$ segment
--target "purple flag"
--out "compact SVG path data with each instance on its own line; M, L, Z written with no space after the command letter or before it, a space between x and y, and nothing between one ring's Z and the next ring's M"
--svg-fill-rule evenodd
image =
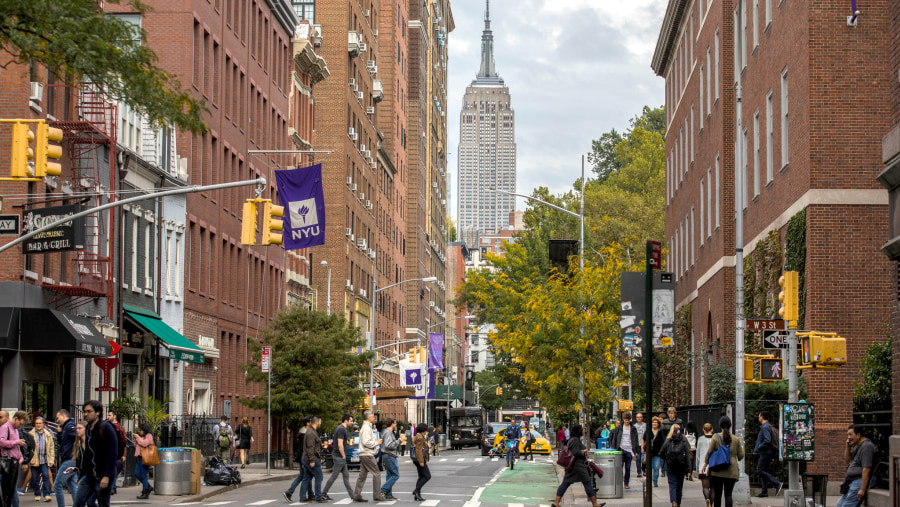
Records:
M440 369L444 368L442 361L443 343L443 334L439 333L429 333L430 345L428 363L428 368Z
M287 170L275 171L280 203L285 209L283 243L286 251L322 245L325 243L325 208L322 182L321 163L310 167Z
M428 372L428 380L426 386L426 399L434 399L435 383L435 370L429 367Z

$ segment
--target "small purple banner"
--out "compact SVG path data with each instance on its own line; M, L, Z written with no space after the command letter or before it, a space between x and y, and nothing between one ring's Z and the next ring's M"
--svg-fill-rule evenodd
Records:
M442 361L443 345L444 337L442 333L429 333L430 346L429 348L428 369L443 369L444 367Z
M322 181L321 163L310 167L287 170L275 171L275 175L279 194L279 204L285 208L283 238L284 250L292 250L312 247L325 244L325 208Z
M426 399L434 399L435 383L435 370L429 367L428 372L428 380L426 386Z

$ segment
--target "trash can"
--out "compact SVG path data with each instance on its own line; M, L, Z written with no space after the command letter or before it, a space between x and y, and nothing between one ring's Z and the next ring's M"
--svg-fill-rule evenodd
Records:
M624 494L624 478L623 459L621 451L605 450L593 451L593 460L600 468L603 472L603 477L597 479L597 483L596 494L597 498L611 499L616 498L623 498Z
M178 448L182 450L183 459L181 463L180 462L181 467L179 472L179 476L181 480L181 494L184 495L190 494L191 487L192 465L192 450L188 448Z
M155 467L154 488L156 494L174 496L186 494L190 491L190 468L186 469L188 478L187 485L187 489L184 488L184 483L182 475L186 472L184 467L186 454L185 449L177 448L158 448L159 460L159 464ZM190 461L188 461L188 467L190 466ZM187 458L190 459L189 453Z
M806 504L812 507L826 507L826 494L828 479L828 474L803 474L803 488Z
M448 446L447 434L439 434L438 437L438 444L439 448L444 448Z
M190 451L190 483L187 494L194 495L199 494L201 490L202 477L204 472L202 454L200 450L195 448L184 448L188 451ZM185 456L185 460L187 461L187 456Z

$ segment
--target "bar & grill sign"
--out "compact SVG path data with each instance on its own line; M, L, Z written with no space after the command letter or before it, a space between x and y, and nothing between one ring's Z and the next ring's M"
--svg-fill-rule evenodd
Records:
M83 217L63 223L56 227L39 233L23 242L23 252L27 254L67 251L84 248L84 230ZM81 211L80 205L66 205L53 207L27 209L23 212L22 221L22 233L27 234L59 220L75 214Z

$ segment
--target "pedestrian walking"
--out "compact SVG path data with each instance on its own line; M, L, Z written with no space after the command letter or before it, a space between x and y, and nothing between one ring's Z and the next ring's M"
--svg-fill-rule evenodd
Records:
M531 428L525 429L525 440L524 453L523 460L528 460L533 461L533 455L532 448L534 443L536 442L536 438L532 432Z
M669 492L669 496L672 507L680 507L683 494L683 486L686 474L690 467L690 448L689 444L682 434L681 427L677 423L671 426L670 432L660 452L667 474Z
M304 469L304 476L301 485L300 492L308 492L311 486L310 484L314 482L313 494L316 502L323 503L328 502L323 498L322 491L322 484L323 476L321 462L321 456L322 442L318 435L317 431L321 424L321 419L317 416L311 416L309 420L309 425L305 434L303 442L303 450L301 462Z
M563 427L564 431L564 441L566 442L569 440L570 436L570 430L567 424Z
M117 478L124 468L125 460L125 455L127 451L127 442L125 436L125 431L117 420L117 415L114 411L107 409L107 420L112 425L116 432L119 452L119 456L116 460L116 477L111 486L111 494L114 495L117 493Z
M685 478L687 481L693 481L694 462L694 458L696 450L696 444L697 434L696 427L690 420L686 425L684 429L683 435L689 444L691 457L690 462L690 466Z
M663 462L660 456L660 452L666 440L666 436L661 429L662 422L659 417L653 417L651 421L651 428L645 436L644 448L648 450L648 456L652 456L651 464L652 472L652 480L654 487L658 487L658 479L663 466Z
M85 446L83 456L83 467L76 496L75 507L84 507L92 496L96 495L97 502L100 507L109 507L110 502L111 482L115 480L115 461L119 455L117 437L114 429L110 423L102 418L102 404L97 400L90 400L83 405L83 411L87 424L85 436Z
M64 488L70 493L73 505L77 486L77 474L64 472L70 468L78 467L74 455L76 450L75 443L77 437L75 420L70 417L69 412L65 409L59 409L56 414L56 421L58 426L57 443L59 465L54 483L54 492L57 502L57 507L65 507L65 497Z
M18 494L16 490L18 475L28 469L28 463L24 462L22 452L28 443L19 435L19 431L28 421L28 415L23 411L18 411L0 427L0 457L10 458L15 462L10 472L0 477L0 491L4 505L15 507L19 506Z
M399 454L401 457L405 455L408 439L408 435L403 426L400 426L399 441Z
M135 445L134 456L136 460L134 475L136 479L140 481L142 485L142 493L136 499L147 499L154 488L149 484L149 471L150 467L144 465L141 450L145 449L154 444L154 438L148 424L142 423L139 427L138 432L132 432L132 439Z
M631 466L634 454L640 447L640 441L636 430L631 423L632 419L632 412L625 412L623 416L623 424L612 431L608 441L608 445L610 449L621 451L623 459L624 471L624 489L630 489L630 484Z
M36 416L33 420L33 428L30 433L36 444L36 450L29 464L32 472L32 489L35 495L35 501L51 502L50 494L52 485L50 469L54 466L55 446L53 435L45 427L45 422L42 416Z
M640 478L644 475L644 457L645 453L644 444L644 436L647 429L647 425L643 418L643 414L639 412L635 416L636 421L633 425L637 433L640 445L635 454L637 477Z
M778 449L774 430L769 421L770 417L768 412L763 411L758 414L758 418L761 426L758 434L753 453L758 456L757 466L756 470L761 482L761 493L757 496L763 498L768 496L768 482L777 488L775 495L776 497L781 491L783 486L782 482L777 480L774 476L769 473L769 467L777 458Z
M236 434L236 447L239 453L239 458L241 462L241 469L244 469L249 462L249 450L252 444L255 440L253 434L253 430L247 417L242 417L241 424L237 427Z
M566 425L563 425L556 433L556 445L558 452L560 448L564 445L565 441Z
M227 423L228 419L224 415L220 417L220 423L214 427L214 433L216 440L216 455L225 462L230 462L230 453L233 442L234 433L230 424Z
M360 441L359 446L360 468L359 474L352 498L356 502L367 502L361 495L368 474L372 474L373 478L373 499L377 501L380 496L380 489L381 475L376 462L375 455L377 446L382 445L382 440L376 437L373 425L376 419L374 413L370 410L364 410L363 415L364 420L359 435Z
M732 438L731 430L732 426L730 418L726 416L722 416L719 421L720 431L711 439L704 463L708 466L710 456L722 445L729 446L731 461L729 466L719 470L709 470L714 507L721 507L723 493L726 507L733 507L732 493L734 486L739 478L739 461L744 459L744 450L740 438Z
M682 428L684 428L684 424L681 418L677 418L677 412L676 408L670 406L667 410L667 415L662 422L662 429L665 435L669 435L671 433L671 429L672 425L677 424Z
M422 487L431 479L431 474L427 464L429 460L429 445L427 437L427 428L424 423L420 423L416 428L416 433L411 451L411 457L414 465L417 471L417 480L413 494L414 501L425 501L421 494Z
M429 443L432 455L433 456L439 455L438 437L436 428L432 422L428 430Z
M383 453L382 460L384 469L386 472L386 479L381 489L381 500L397 500L392 491L393 486L399 478L399 465L397 457L400 442L395 435L396 425L396 421L391 418L387 418L383 423L381 452Z
M570 431L571 438L566 442L566 446L572 454L574 458L572 465L566 470L563 480L558 487L552 507L559 507L561 499L572 483L581 483L585 491L586 495L591 502L592 507L603 507L605 503L598 504L592 482L590 472L588 471L587 464L588 449L586 449L581 441L583 434L583 430L581 424L574 424Z
M346 453L349 445L349 438L348 427L352 426L353 422L353 418L348 414L344 414L341 422L336 428L333 435L332 446L332 450L333 466L331 474L322 492L322 497L326 500L331 501L332 499L327 493L339 475L342 475L344 484L349 497L353 498L353 490L351 487L349 479L349 469L347 463ZM291 502L290 496L285 492L285 499L289 502Z
M306 476L306 469L302 464L305 436L308 430L310 422L310 417L308 416L301 420L302 426L295 437L293 453L293 460L300 465L298 474L288 489L283 494L289 502L292 495L296 488L302 484ZM314 499L311 489L312 484L308 481L305 489L301 488L299 501L313 501Z
M840 486L841 497L837 500L837 507L859 507L867 496L867 491L875 485L876 479L872 472L874 464L874 457L877 449L874 443L864 435L862 426L853 424L848 427L846 445L844 449L844 460L848 465L844 482Z
M708 474L708 469L705 462L707 453L713 434L713 429L711 423L705 423L702 429L703 435L698 438L696 446L695 461L695 466L698 471L698 476L702 486L703 495L706 502L706 507L710 507L712 498L711 492L710 481Z

